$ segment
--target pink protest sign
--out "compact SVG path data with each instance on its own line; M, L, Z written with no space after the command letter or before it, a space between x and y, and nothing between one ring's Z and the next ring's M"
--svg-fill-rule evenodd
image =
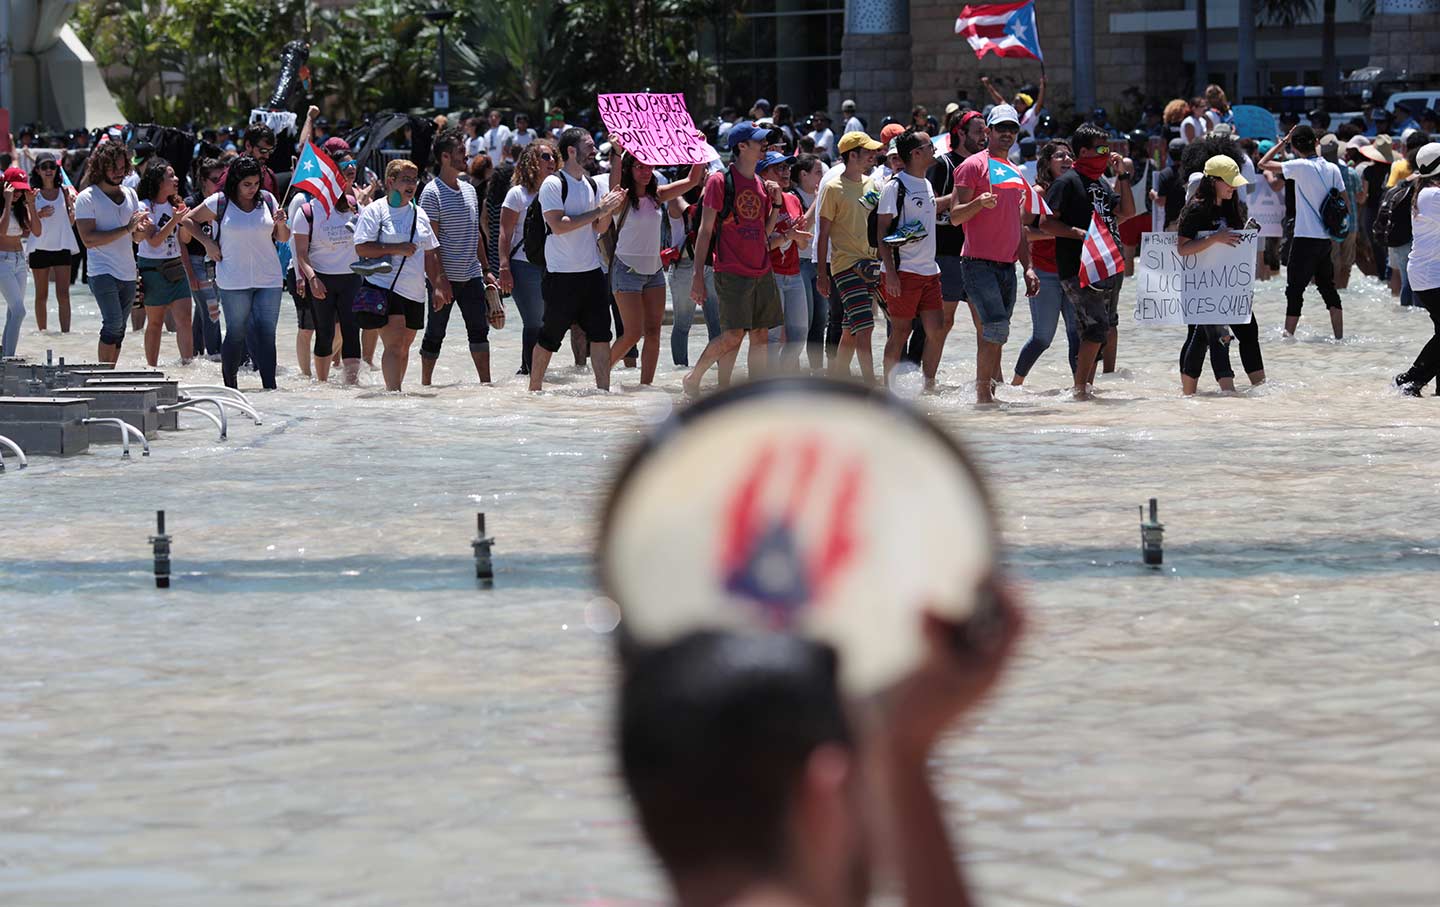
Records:
M686 107L683 94L622 93L598 95L599 111L608 131L609 140L633 154L642 162L652 165L668 165L704 163L717 159L718 155L696 127Z

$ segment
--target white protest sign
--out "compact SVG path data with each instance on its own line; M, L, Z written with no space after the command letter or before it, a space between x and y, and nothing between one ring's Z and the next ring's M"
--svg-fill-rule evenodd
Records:
M1177 250L1180 237L1175 233L1145 233L1137 260L1134 283L1137 289L1134 318L1137 323L1148 325L1211 324L1235 324L1248 322L1251 316L1255 264L1258 239L1256 230L1234 231L1242 240L1235 246L1213 245L1197 255L1180 255Z
M697 129L686 107L684 95L679 93L619 93L598 95L597 105L611 142L628 151L641 161L651 165L668 165L706 163L718 159L718 154L707 142L703 133Z
M1250 216L1259 224L1259 237L1282 237L1285 206L1283 194L1275 191L1270 188L1263 175L1259 175L1253 190L1247 199Z

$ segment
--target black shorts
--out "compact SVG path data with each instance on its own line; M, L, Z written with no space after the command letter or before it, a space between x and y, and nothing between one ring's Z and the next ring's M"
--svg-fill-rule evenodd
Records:
M551 353L559 351L566 333L573 324L578 324L590 342L609 342L612 338L608 283L603 271L596 269L591 271L574 273L560 273L546 272L542 278L541 289L544 306L543 319L538 344Z
M414 331L423 331L425 326L425 303L412 301L392 291L388 291L387 314L383 316L361 311L355 315L360 328L366 330L381 329L387 326L391 317L404 315L405 327Z
M28 260L29 267L33 269L39 269L55 267L70 267L72 260L72 254L65 250L37 250L29 253Z

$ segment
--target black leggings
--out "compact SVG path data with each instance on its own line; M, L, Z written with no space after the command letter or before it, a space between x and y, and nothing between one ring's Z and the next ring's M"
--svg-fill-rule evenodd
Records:
M361 283L361 276L352 272L344 274L316 274L326 288L325 299L317 299L311 296L308 300L314 323L314 356L322 359L332 355L335 330L338 319L341 337L342 359L361 359L360 329L353 307L353 302Z
M1287 317L1300 317L1305 290L1312 280L1318 289L1327 309L1341 309L1341 299L1335 286L1331 239L1296 237L1292 240L1287 267L1286 297L1287 303Z
M1412 382L1418 387L1426 385L1440 374L1440 288L1419 291L1412 291L1416 305L1423 307L1427 310L1435 327L1435 332L1415 360L1413 365L1404 375L1404 381Z
M1233 379L1234 372L1230 362L1228 346L1211 337L1203 325L1189 325L1186 339L1180 354L1180 368L1183 375L1198 380L1202 372L1205 356L1208 349L1213 373L1217 381L1224 379ZM1239 348L1243 368L1247 375L1263 370L1263 360L1260 348L1258 324L1253 315L1248 323L1229 326Z

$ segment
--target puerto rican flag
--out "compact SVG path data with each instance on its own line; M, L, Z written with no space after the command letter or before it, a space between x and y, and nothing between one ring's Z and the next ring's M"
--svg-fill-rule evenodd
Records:
M1092 212L1092 220L1082 245L1080 262L1079 283L1083 288L1123 272L1124 262L1121 251L1110 231L1096 212Z
M991 51L1002 57L1026 57L1043 61L1036 25L1033 0L1022 0L1022 2L987 4L964 7L956 21L955 33L965 37L979 59Z
M328 216L343 192L338 168L332 159L312 143L307 143L303 150L296 166L292 188L307 193L322 206Z
M989 157L989 166L988 175L992 190L1002 188L1013 188L1022 191L1021 206L1025 213L1031 215L1049 215L1053 214L1039 189L1030 184L1022 172L1005 160Z

